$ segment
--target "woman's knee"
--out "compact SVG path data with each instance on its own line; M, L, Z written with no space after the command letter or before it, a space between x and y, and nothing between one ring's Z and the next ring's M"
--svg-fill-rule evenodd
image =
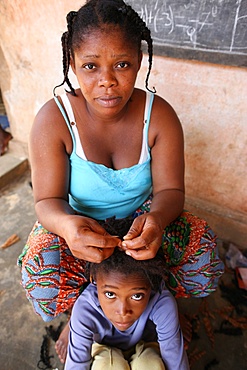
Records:
M36 222L30 234L27 242L18 260L18 264L21 268L21 275L22 273L21 283L26 293L27 298L33 305L34 311L41 316L44 321L51 321L56 315L56 299L58 295L60 280L60 245L61 243L58 236L49 232L42 227L42 225Z
M204 297L215 291L217 286L219 277L224 273L224 265L219 256L216 239L216 236L205 220L199 218L190 213L185 211L173 222L165 230L163 243L164 255L168 264L167 286L176 298L185 297Z

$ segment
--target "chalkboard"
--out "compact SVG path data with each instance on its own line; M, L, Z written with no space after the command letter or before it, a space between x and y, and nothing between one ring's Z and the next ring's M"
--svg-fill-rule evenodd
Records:
M157 55L162 55L170 57L205 61L220 64L247 67L247 0L131 0L125 2L133 7L146 23L151 32L154 43L154 53Z

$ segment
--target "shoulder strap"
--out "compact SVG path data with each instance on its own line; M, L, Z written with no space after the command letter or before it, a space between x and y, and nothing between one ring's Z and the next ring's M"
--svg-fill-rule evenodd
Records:
M140 164L146 161L149 153L148 140L148 132L150 121L151 114L154 97L154 93L148 92L146 92L146 99L144 117L143 137L142 144L142 148L140 158L138 163Z
M61 97L64 107L62 106L56 96L54 98L66 122L71 134L73 142L73 150L75 149L77 155L81 158L87 160L84 153L81 143L76 123L74 115L73 110L68 97L66 93L65 93L61 95Z
M144 118L144 122L145 126L147 124L149 125L151 113L153 101L154 99L154 93L148 92L146 92L146 100L145 107Z
M63 102L64 106L68 116L69 120L71 126L76 125L74 114L68 97L66 93L65 93L61 95L61 98Z
M56 103L67 125L73 139L73 133L70 125L70 121L69 120L65 110L64 109L57 96L54 96L55 103Z

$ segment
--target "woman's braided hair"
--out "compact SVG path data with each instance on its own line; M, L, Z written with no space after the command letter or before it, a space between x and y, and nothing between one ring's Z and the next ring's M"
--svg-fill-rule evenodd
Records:
M86 276L88 280L93 281L97 281L97 274L101 273L107 275L112 272L115 272L125 276L132 276L134 275L143 278L149 282L151 287L155 291L159 291L160 287L161 281L166 279L166 268L164 258L161 249L153 259L143 260L136 260L122 251L116 248L111 256L100 263L87 263L86 268Z
M88 33L93 30L103 28L104 25L109 24L118 25L129 42L131 42L141 50L141 41L146 41L148 48L149 62L149 66L145 82L145 86L148 91L155 92L148 88L148 82L152 66L153 52L153 45L150 31L147 27L145 23L134 9L121 0L87 0L86 4L80 8L78 12L72 11L67 14L67 31L63 33L61 40L62 41L63 61L63 71L64 79L62 83L54 88L54 96L56 88L66 83L68 86L72 95L76 95L75 91L68 77L68 75L70 64L70 59L74 57L74 51L80 48L81 44Z

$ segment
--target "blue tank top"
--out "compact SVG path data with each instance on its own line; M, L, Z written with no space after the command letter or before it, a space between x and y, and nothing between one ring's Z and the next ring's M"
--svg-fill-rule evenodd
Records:
M139 161L136 165L118 170L109 168L102 164L98 164L87 160L82 147L77 128L72 108L66 93L61 96L66 112L56 96L55 100L66 122L72 137L73 147L70 157L70 177L69 202L72 208L86 216L100 220L104 220L113 216L117 218L123 218L130 215L143 204L152 191L151 164L150 148L148 146L148 131L154 94L147 92L144 119L142 150Z

